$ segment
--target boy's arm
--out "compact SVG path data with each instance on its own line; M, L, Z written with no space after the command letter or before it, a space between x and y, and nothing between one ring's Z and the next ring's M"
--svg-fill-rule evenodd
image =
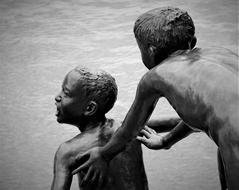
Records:
M57 151L55 156L54 163L54 176L51 188L51 190L70 190L70 188L72 181L72 175L70 170L68 166L69 160L69 159L66 146L64 145L66 144L62 144Z
M167 132L171 131L181 120L181 118L177 117L172 117L170 118L166 118L154 119L150 120L147 122L147 126L155 131L157 132L155 133L160 133Z

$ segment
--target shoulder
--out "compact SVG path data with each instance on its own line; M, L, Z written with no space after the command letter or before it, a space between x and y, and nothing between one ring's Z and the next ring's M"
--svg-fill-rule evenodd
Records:
M85 144L82 142L86 141L83 139L87 138L87 134L83 133L80 133L71 139L67 141L60 144L57 150L55 155L56 159L67 160L74 156L76 153L77 152L81 151L83 145Z
M67 142L65 142L61 144L58 148L55 154L55 160L59 162L59 161L63 161L63 162L69 159L72 151L71 147L71 143Z
M142 94L148 95L149 94L151 95L159 93L157 91L157 90L159 86L163 86L163 80L162 76L158 73L158 71L157 67L155 67L144 74L140 81L138 85L138 92Z
M170 65L170 63L177 65L180 65L180 61L185 67L198 67L200 64L200 67L218 67L216 66L222 67L225 69L233 71L238 71L238 55L232 51L228 49L221 47L209 47L205 48L195 48L191 50L181 50L177 51L174 53L167 59L165 61L166 64L162 64L165 65Z
M194 79L196 75L201 78L210 78L210 74L213 73L227 74L230 73L238 73L238 56L234 53L226 48L216 47L209 47L204 49L200 48L195 48L191 50L181 50L177 51L170 56L160 64L155 67L155 72L161 80L166 82L163 84L169 84L173 83L174 84L176 80L184 82L190 79Z
M61 144L60 145L57 150L55 154L55 163L58 165L63 165L67 167L68 167L75 163L75 158L78 153L82 153L88 150L88 146L84 139L84 136L80 134L73 138ZM89 141L88 144L90 144Z

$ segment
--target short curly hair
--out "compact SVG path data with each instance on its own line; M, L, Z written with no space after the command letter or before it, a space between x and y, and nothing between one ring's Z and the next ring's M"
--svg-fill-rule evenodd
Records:
M188 49L188 43L192 41L195 33L195 29L193 21L186 11L182 10L178 8L170 7L163 7L161 8L157 8L149 11L139 16L135 23L134 28L134 33L137 40L147 47L147 45L151 44L153 45L162 52L166 52L171 53L174 51L181 49Z
M106 114L113 106L117 98L118 89L114 78L108 73L104 71L100 70L95 70L84 67L79 66L74 69L74 71L80 74L80 78L79 81L82 87L86 94L87 98L88 98L97 103L99 107L98 108L97 114Z

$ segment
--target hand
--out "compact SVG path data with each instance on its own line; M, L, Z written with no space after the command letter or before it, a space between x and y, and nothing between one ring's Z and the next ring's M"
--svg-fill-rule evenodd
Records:
M141 132L140 133L144 136L137 136L136 139L140 141L142 143L147 147L150 149L158 150L159 149L168 149L168 147L165 147L163 142L164 142L163 136L160 135L156 133L156 131L146 126L141 130Z
M108 167L108 163L102 156L100 152L101 148L100 147L96 147L91 149L85 153L80 155L77 155L76 159L76 163L82 163L82 161L84 162L83 164L72 172L73 175L79 172L83 172L86 168L88 168L87 172L83 180L82 181L81 186L87 185L90 184L98 184L97 186L100 188L104 181L107 174Z

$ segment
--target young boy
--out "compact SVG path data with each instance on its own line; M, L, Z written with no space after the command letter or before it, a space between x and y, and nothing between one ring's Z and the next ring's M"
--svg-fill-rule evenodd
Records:
M62 144L58 149L55 156L54 165L54 177L51 189L54 190L65 190L70 189L72 178L72 172L76 167L75 157L79 152L83 153L93 147L105 145L109 140L114 132L114 131L122 124L112 119L108 119L104 116L113 106L117 96L117 87L114 78L108 74L102 71L94 71L84 68L77 67L68 73L65 78L62 85L62 91L55 98L57 109L56 115L58 123L66 123L76 126L82 132L72 139ZM107 180L101 185L96 184L83 184L84 171L78 174L79 183L80 189L103 189L108 190L112 189L117 190L135 189L140 190L148 190L148 186L142 156L141 144L134 139L125 150L113 159L109 166L109 172L107 176ZM88 174L94 179L101 178L100 174L95 173L94 175Z
M192 49L197 41L194 35L194 25L192 20L186 12L176 8L169 8L155 9L147 12L139 17L135 24L134 30L136 39L140 49L144 65L150 70L143 76L139 83L135 99L122 125L104 147L94 148L84 154L80 154L77 158L79 161L88 156L87 161L78 168L74 173L83 169L88 168L91 173L98 172L104 174L107 168L99 166L107 163L125 147L129 140L137 136L140 129L142 129L150 116L159 98L165 97L176 111L182 120L174 129L165 136L158 140L158 149L169 147L174 143L191 133L194 129L204 131L217 145L221 155L227 185L230 190L239 190L239 124L238 117L239 113L238 70L238 56L234 53L226 49L220 48ZM85 179L87 182L91 177Z

